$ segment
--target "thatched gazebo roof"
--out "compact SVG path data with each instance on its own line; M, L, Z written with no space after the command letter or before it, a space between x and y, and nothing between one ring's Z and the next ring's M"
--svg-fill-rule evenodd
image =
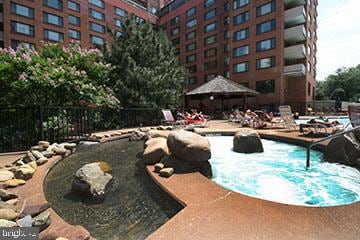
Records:
M186 95L190 97L190 96L201 95L243 95L254 96L259 94L258 92L225 78L222 76L218 75L217 77L187 93Z

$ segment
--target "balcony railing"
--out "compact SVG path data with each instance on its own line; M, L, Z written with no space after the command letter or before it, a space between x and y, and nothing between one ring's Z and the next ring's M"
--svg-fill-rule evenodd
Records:
M0 22L3 22L3 13L0 13Z
M290 46L285 48L284 51L284 58L287 59L301 59L305 58L306 54L306 49L304 45L305 44L297 44L299 45Z
M304 41L306 38L306 31L304 25L299 25L297 26L285 29L284 34L284 40L288 42L297 42Z
M305 3L305 0L284 0L284 3L287 8L296 7L296 6L305 5L306 1Z
M296 25L302 24L306 22L306 14L304 6L297 6L299 7L292 8L288 10L285 11L284 15L284 19L287 26L288 27L290 27Z
M306 73L305 65L303 64L292 64L294 65L290 65L284 66L284 75L287 76L295 77L298 76L304 76Z

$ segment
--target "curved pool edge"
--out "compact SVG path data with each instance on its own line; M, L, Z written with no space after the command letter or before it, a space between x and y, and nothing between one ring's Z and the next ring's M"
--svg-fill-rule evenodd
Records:
M268 201L251 197L225 189L198 173L176 174L169 178L163 178L154 173L153 166L148 166L147 170L149 174L158 185L178 202L184 205L184 209L177 214L147 238L150 239L248 239L277 239L281 240L294 239L356 239L360 234L360 227L358 223L360 219L360 202L342 206L322 207L311 207L290 205ZM258 131L262 138L290 143L305 146L310 140L300 136L289 137L289 133L266 131ZM233 135L237 130L216 130L200 129L197 133L204 135L210 134ZM327 143L320 144L318 149L323 151Z

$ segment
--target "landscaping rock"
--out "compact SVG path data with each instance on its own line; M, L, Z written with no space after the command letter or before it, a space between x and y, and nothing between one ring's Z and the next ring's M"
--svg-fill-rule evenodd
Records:
M156 138L152 140L151 141L145 149L143 155L143 157L145 164L149 164L150 165L160 162L161 159L168 154L169 154L169 150L167 146L167 140L164 138Z
M100 167L102 171L106 172L110 172L112 171L112 167L107 163L103 161L98 161L100 162L96 162L99 167Z
M18 198L14 198L16 199L11 199L6 201L7 203L12 205L16 206L18 202Z
M174 170L173 168L164 168L160 170L160 174L159 175L163 177L170 177L172 174L173 176Z
M47 141L40 141L36 144L39 146L41 146L45 149L49 147L50 145L51 144Z
M257 132L251 129L247 128L243 128L236 132L233 141L233 149L235 152L244 153L257 153L262 152L264 151L260 137Z
M145 133L150 131L150 128L148 127L145 127L138 129L143 132L145 132Z
M37 160L36 159L36 164L39 166L44 164L48 162L48 159L46 157L42 157L44 158L41 158Z
M32 227L32 217L29 215L26 216L22 218L17 220L16 223L19 227Z
M36 170L37 168L37 163L35 162L31 162L27 164L25 164L31 167L32 169Z
M13 179L6 181L4 184L4 186L5 188L10 187L16 187L22 185L23 185L27 182L25 180L19 179Z
M53 148L55 149L53 150L56 155L62 155L62 156L66 154L68 150L63 147L55 147L57 148Z
M35 172L35 169L28 165L23 165L18 168L15 173L15 177L18 179L28 180L31 179Z
M0 227L16 227L17 224L15 222L3 219L0 219Z
M14 165L17 166L21 166L25 164L22 160L17 160L19 161L16 161Z
M69 240L67 238L59 237L60 238L56 238L56 240Z
M76 146L76 143L63 143L59 145L63 146L63 147L68 150L72 150L72 149L76 148L77 144Z
M206 138L194 133L186 131L181 130L179 131L174 131L170 133L167 142L168 147L171 154L174 157L184 161L199 162L204 162L209 160L211 156L210 143Z
M47 203L43 203L45 204L26 205L25 206L21 213L19 217L22 218L28 215L29 215L33 217L48 209L51 206Z
M4 189L0 189L0 199L3 201L11 200L12 199L16 199L17 197L17 195L13 193L11 193L11 192Z
M210 163L207 161L199 162L195 161L195 162L188 161L184 161L180 159L174 157L170 155L168 155L161 160L161 163L163 163L165 168L169 168L169 167L173 168L175 173L183 174L184 173L188 173L199 172L206 177L211 178L212 176L212 171Z
M154 171L157 173L159 173L161 169L165 168L164 167L164 164L162 163L158 163L154 165Z
M13 205L3 201L0 201L0 209L8 209L12 210L16 212L17 210L17 208Z
M25 158L23 158L23 162L26 163L33 161L36 161L36 157L30 152L27 153Z
M86 196L90 196L96 200L103 200L105 197L105 193L106 187L109 182L112 178L111 174L106 173L101 169L97 163L91 163L85 165L76 172L76 175L73 181L72 186L73 191L82 194Z
M50 213L49 211L46 211L41 213L32 219L32 227L39 227L39 231L41 232L42 231L49 226L51 222Z
M36 159L40 159L40 158L44 157L43 154L42 154L38 151L36 150L34 150L31 152Z
M131 135L129 139L129 141L140 141L144 139L146 135L145 133L139 130L135 130Z
M354 133L350 133L338 137L331 140L327 146L324 155L324 160L328 162L335 163L339 163L357 168L360 172L360 142Z
M159 130L151 130L146 133L148 139L149 138L157 138L159 137L168 138L169 135L171 131L161 130L163 131Z
M41 152L44 157L49 158L55 155L56 154L52 151L46 151L48 150Z
M35 145L37 146L33 146L32 145L31 150L35 150L40 151L40 152L45 150L46 148L45 147L40 145Z
M0 209L0 219L11 220L9 221L16 219L18 217L18 213L17 213L13 210L5 208L1 208L3 209Z
M10 171L6 170L0 170L0 182L6 181L14 178L14 173Z

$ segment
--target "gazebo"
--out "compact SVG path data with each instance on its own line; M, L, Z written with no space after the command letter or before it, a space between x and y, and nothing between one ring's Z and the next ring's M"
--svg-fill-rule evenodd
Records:
M243 109L247 108L247 97L253 97L259 94L257 91L251 89L230 80L222 76L218 75L217 77L206 83L194 89L186 94L186 100L199 100L201 106L203 100L208 99L212 101L216 100L220 100L220 107L222 111L224 108L224 99L237 99L242 98L244 99L243 104Z

